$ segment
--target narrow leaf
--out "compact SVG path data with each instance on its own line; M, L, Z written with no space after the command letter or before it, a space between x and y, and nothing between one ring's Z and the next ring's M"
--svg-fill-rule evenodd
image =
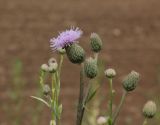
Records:
M30 96L30 97L39 101L43 103L49 107L51 106L47 103L49 102L47 102L41 98L34 96Z
M62 112L62 105L61 103L58 107L58 118L59 120Z
M98 88L94 90L91 90L90 88L90 90L87 97L86 102L87 103L94 97L97 92Z

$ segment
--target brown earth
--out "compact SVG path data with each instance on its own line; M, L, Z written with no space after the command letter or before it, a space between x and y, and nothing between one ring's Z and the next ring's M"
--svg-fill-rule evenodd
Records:
M13 59L18 58L24 63L24 71L23 71L28 87L25 92L25 98L29 104L34 102L28 99L26 99L36 91L36 82L38 78L38 74L39 66L48 60L51 56L55 56L56 54L52 52L49 46L49 39L57 35L58 31L62 31L71 26L78 26L85 32L79 43L89 52L89 37L91 32L97 32L102 37L103 43L103 49L101 56L107 63L106 67L110 66L115 68L118 74L116 82L118 99L121 93L121 86L120 82L122 77L128 73L133 69L141 73L142 78L138 89L127 98L126 103L126 110L121 111L124 115L119 118L120 125L124 125L126 116L130 116L134 119L132 124L139 124L142 122L141 109L145 101L149 99L148 95L154 95L155 92L160 90L160 83L158 82L159 78L157 74L160 67L160 60L159 56L160 52L160 0L84 0L86 1L78 0L4 0L0 0L0 77L0 101L6 101L6 96L5 92L10 88L10 64ZM62 120L64 125L74 125L75 121L75 106L78 94L78 88L79 70L78 66L72 64L66 59L63 67L62 80L62 101L64 105L64 110ZM0 121L1 125L7 125L7 117L1 114L4 112L0 110ZM48 124L49 118L49 114L47 110L45 110L45 116L41 120L43 124ZM29 124L26 120L25 125Z

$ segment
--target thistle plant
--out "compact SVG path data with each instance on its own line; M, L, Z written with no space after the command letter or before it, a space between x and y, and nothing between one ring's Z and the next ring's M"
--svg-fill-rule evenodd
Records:
M99 74L98 63L99 58L99 54L103 47L102 41L99 35L93 32L90 37L90 47L93 54L91 57L86 57L86 53L82 46L79 44L78 39L82 36L83 32L78 28L72 28L63 32L59 33L58 37L55 37L50 40L50 46L54 52L58 52L59 58L58 62L54 57L49 59L48 63L42 64L41 67L40 79L41 91L43 93L43 97L30 96L40 101L46 105L50 110L51 114L51 118L50 125L60 125L62 110L62 105L60 102L60 96L59 98L60 93L61 79L60 81L61 76L61 72L64 56L66 55L71 63L75 64L81 67L79 79L79 96L78 100L77 109L76 125L82 125L84 114L87 110L87 105L95 96L97 92L101 86L100 82L96 88L94 84L92 84L92 80L95 80ZM104 71L103 77L105 75L109 83L109 104L108 109L109 113L106 112L107 115L97 118L97 123L100 125L115 125L118 117L125 101L126 96L134 90L135 90L139 83L140 76L138 72L132 71L126 76L122 82L123 94L120 102L118 106L114 111L113 109L114 99L115 93L113 81L116 77L116 70L112 68L109 68ZM146 118L153 118L156 112L156 104L151 101L144 106L143 113L145 119L143 125L147 124ZM51 78L51 82L46 85L46 78L47 74ZM84 88L87 84L88 88Z

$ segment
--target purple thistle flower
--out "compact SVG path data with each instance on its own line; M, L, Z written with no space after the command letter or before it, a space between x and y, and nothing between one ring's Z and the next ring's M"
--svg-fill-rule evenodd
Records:
M77 27L78 28L72 28L69 30L67 30L58 34L60 35L56 38L52 38L50 41L50 45L51 43L50 47L54 50L58 50L57 49L66 47L67 46L76 42L78 42L76 40L80 38L83 32Z

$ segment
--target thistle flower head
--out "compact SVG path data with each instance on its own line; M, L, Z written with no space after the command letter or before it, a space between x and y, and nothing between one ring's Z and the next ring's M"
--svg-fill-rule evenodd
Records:
M78 28L72 28L68 30L64 31L60 33L59 32L59 36L55 38L52 38L50 41L50 45L51 43L50 47L54 50L56 50L60 48L63 48L76 42L76 40L80 38L83 32L77 27Z

